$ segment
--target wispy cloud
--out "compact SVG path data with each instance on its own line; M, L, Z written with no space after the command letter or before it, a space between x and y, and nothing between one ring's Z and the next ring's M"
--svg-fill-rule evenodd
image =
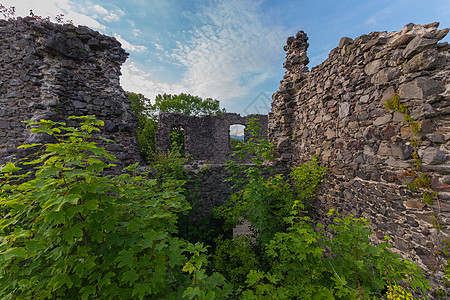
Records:
M147 50L147 48L146 46L138 45L134 45L129 42L123 38L118 34L115 33L114 36L122 45L122 47L126 50L136 52L142 52L146 50Z
M133 60L128 60L122 67L121 85L125 90L144 94L148 98L152 100L154 99L156 95L165 93L178 94L183 92L187 93L191 92L188 87L184 86L180 83L176 84L171 84L164 81L160 80L154 75L141 69L136 64Z
M101 15L102 16L95 15L95 17L100 18L107 22L119 21L121 17L125 15L125 12L118 8L115 8L111 10L109 10L103 7L98 4L93 4L89 2L88 5L88 9L85 11L93 11Z
M92 10L98 13L104 15L106 15L110 12L103 7L97 4L92 6Z
M214 1L213 5L206 7L196 16L202 24L189 33L191 36L186 43L180 43L170 56L186 68L183 84L190 87L197 94L217 98L226 99L246 95L251 88L263 82L267 77L273 67L273 59L283 43L284 35L280 30L273 25L269 27L263 23L262 17L258 12L258 3L254 1L230 0L232 1Z

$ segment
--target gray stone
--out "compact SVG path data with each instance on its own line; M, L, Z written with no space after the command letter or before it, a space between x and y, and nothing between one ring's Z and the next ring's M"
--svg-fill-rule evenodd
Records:
M391 121L392 119L392 114L386 114L386 115L379 117L372 123L377 126L383 125Z
M431 165L436 165L441 164L445 162L447 158L446 156L439 148L435 147L430 147L422 151L422 161L424 164Z
M397 48L406 45L413 39L414 39L415 35L407 34L403 35L402 35L392 42L390 45L391 48Z
M369 101L370 97L369 95L364 95L360 97L360 102L365 103L367 103Z
M21 84L20 80L16 79L11 79L9 83L11 86L19 86Z
M431 70L437 67L439 64L441 60L438 51L435 49L431 49L422 52L414 56L411 60L407 62L404 68L405 73L409 73L416 72L424 70Z
M342 37L340 40L339 44L339 48L341 48L345 46L346 45L348 45L354 41L351 38L347 37Z
M342 102L344 103L340 103L339 108L339 117L342 118L346 117L346 116L350 115L350 107L351 109L350 103L346 102Z
M365 144L363 153L368 156L374 156L376 155L376 151L371 147L367 145L366 146Z
M366 66L364 69L367 75L372 75L379 71L384 65L384 60L381 59L373 61L366 65Z
M436 47L438 40L434 39L423 38L419 36L416 36L407 46L403 52L403 56L407 59L409 59L413 57L413 56L426 49L432 48Z
M395 78L399 76L397 75L401 72L396 68L389 68L387 69L383 69L372 76L371 82L374 84L382 85L383 84L389 83Z
M411 146L407 145L402 141L400 141L391 145L392 153L392 155L396 158L400 159L405 160L410 158L413 152L413 148Z
M399 96L404 99L422 99L426 98L431 95L440 93L444 91L444 88L436 81L428 77L419 77L409 82L402 84L399 89Z
M388 165L392 167L401 168L406 169L410 167L410 164L406 163L402 161L396 160L395 158L391 157L390 157L384 162Z
M10 122L6 121L4 121L0 120L0 129L9 129L10 127Z
M381 143L379 147L378 152L377 154L381 156L388 156L392 154L392 150L391 149L386 143Z
M86 107L86 103L81 102L77 100L76 99L73 103L73 106L77 109L81 109Z
M437 30L433 38L437 40L438 41L442 40L448 33L450 30L450 28L443 28L445 29Z

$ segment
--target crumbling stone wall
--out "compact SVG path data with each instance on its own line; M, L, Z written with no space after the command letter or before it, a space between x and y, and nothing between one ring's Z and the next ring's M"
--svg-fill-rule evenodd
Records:
M434 287L442 286L444 275L442 265L445 259L439 255L449 238L450 212L450 56L448 43L438 42L448 34L449 29L438 29L439 22L426 25L407 24L402 30L395 32L375 32L355 38L342 38L338 47L332 50L324 62L308 71L307 36L300 30L295 37L289 37L284 48L287 52L284 66L287 70L278 90L273 96L272 110L269 116L269 138L276 144L282 160L293 165L303 162L313 155L318 155L329 170L316 206L317 217L327 224L326 212L333 207L343 213L366 217L372 224L376 233L372 238L374 242L382 240L385 235L391 236L395 251L416 262L432 276ZM423 162L422 169L430 175L432 188L439 193L439 200L430 205L420 200L421 193L410 191L396 175L411 169L412 163L410 140L413 134L400 113L387 110L382 106L386 99L392 98L395 93L399 94L403 103L412 110L411 117L421 123L419 136L423 139L419 153ZM436 229L436 221L441 225L443 229Z
M212 115L197 116L189 116L181 114L167 113L161 113L159 116L158 127L158 131L156 135L156 148L165 152L169 150L170 146L170 134L172 129L180 126L184 129L185 135L185 151L188 156L190 161L206 161L217 164L223 163L230 159L229 155L231 154L230 143L230 126L235 124L246 125L248 120L255 117L259 122L260 132L258 138L267 138L267 115L253 115L241 116L235 113L227 113L211 116ZM244 139L247 140L249 134L246 129L244 132Z
M135 118L131 112L129 102L119 82L120 68L128 55L121 47L120 43L113 38L103 35L84 26L62 25L38 21L29 17L8 21L0 19L0 160L0 164L22 154L15 150L19 145L36 141L36 136L28 133L21 121L47 119L66 122L69 115L95 115L106 123L102 135L113 140L116 144L107 144L106 149L119 158L119 164L126 165L140 160L138 146L134 133L136 126ZM73 121L68 125L76 125Z

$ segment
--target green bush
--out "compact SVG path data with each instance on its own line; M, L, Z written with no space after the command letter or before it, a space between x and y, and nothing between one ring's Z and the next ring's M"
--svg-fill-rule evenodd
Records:
M411 262L406 260L402 260L398 255L389 251L387 242L377 246L371 245L368 237L371 233L367 221L363 218L345 217L336 216L331 227L337 233L330 239L314 230L310 219L304 215L303 206L296 202L292 216L286 219L291 225L287 232L280 232L266 245L266 253L270 257L271 267L269 271L253 270L249 272L247 282L249 289L243 292L244 299L260 299L264 298L279 299L382 299L388 289L391 296L398 295L398 291L406 293L403 288L398 288L401 284L415 290L419 295L424 295L429 287L427 280L423 279L423 271ZM327 251L329 252L327 256L322 255Z
M243 285L250 270L255 270L260 269L260 264L259 259L252 247L252 242L250 237L245 235L241 236L238 236L231 239L221 239L217 240L217 244L213 259L213 270L218 272L224 275L228 282L232 283L237 288Z
M180 299L183 295L188 298L210 296L225 297L227 285L220 274L206 275L204 268L207 263L206 249L200 244L193 245L176 237L177 214L190 209L182 193L183 182L175 179L148 179L147 174L137 174L135 165L128 168L124 174L117 176L106 176L101 172L111 166L103 161L115 159L96 145L94 135L104 123L89 117L70 117L81 121L81 130L69 127L64 124L50 121L30 122L32 133L52 135L56 143L21 146L25 148L33 147L42 149L39 157L28 163L8 163L0 168L0 299L81 299L95 298L106 299L142 299L147 296ZM23 173L22 167L34 167L34 172Z

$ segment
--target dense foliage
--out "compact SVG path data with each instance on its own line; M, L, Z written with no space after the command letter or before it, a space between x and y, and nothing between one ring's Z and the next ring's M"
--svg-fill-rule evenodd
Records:
M294 169L286 176L273 173L265 161L273 158L273 147L266 141L256 139L258 129L255 121L247 125L253 137L239 145L236 155L250 157L254 165L228 164L236 190L228 204L215 210L232 226L245 218L253 224L254 236L229 238L219 236L211 256L202 242L193 243L180 235L179 217L190 209L183 186L186 179L182 166L185 158L175 152L159 156L155 164L154 179L149 179L148 174L138 172L135 164L117 176L106 176L102 172L112 165L105 162L115 159L96 144L102 122L92 117L71 117L81 122L80 130L50 121L29 122L32 133L52 135L54 143L21 146L36 149L37 156L32 160L6 164L0 168L0 299L283 299L412 299L412 291L423 296L429 287L418 267L389 251L387 241L377 246L369 242L370 231L366 220L352 216L342 216L332 210L329 214L332 237L308 218L307 203L312 200L325 172L316 159Z
M344 217L332 211L328 214L332 221L328 229L335 233L331 238L319 225L315 225L308 216L306 209L308 204L313 199L326 171L315 158L300 166L293 168L288 176L274 174L265 162L273 158L273 149L268 141L256 139L258 131L257 122L253 120L247 125L251 136L248 142L243 142L235 153L239 157L250 157L254 165L250 166L229 162L228 167L232 175L230 179L235 182L238 189L224 206L216 208L215 213L222 216L233 226L244 219L251 221L253 236L244 252L243 239L220 241L214 257L214 270L222 273L232 285L241 287L242 299L368 299L388 297L395 299L403 294L408 295L404 285L423 295L429 287L427 281L422 278L422 271L411 262L403 260L388 250L387 236L385 242L377 246L372 245L369 240L370 232L366 219L350 216ZM230 264L226 264L224 257L229 257ZM246 281L241 280L246 272Z
M178 95L165 94L161 95L162 94L157 95L155 99L155 103L151 107L152 112L156 114L163 112L175 113L179 113L184 114L191 116L208 115L216 115L225 112L225 109L220 109L220 102L211 98L203 99L197 96L194 96L187 94L182 93Z
M219 274L206 275L204 268L207 263L206 249L199 243L194 245L175 236L176 231L177 213L188 210L189 206L181 192L184 183L172 178L148 179L148 175L135 173L133 166L120 176L104 176L101 172L109 167L103 160L114 158L102 149L97 147L93 135L103 123L89 117L83 117L80 130L50 121L29 124L36 127L31 132L49 134L55 138L55 144L21 146L41 148L40 156L31 162L9 163L1 168L0 213L0 299L87 299L91 298L122 299L143 298L148 295L164 298L180 299L184 293L190 299L198 295L221 296L223 291L216 284L226 285ZM34 166L34 172L20 173L21 168Z

